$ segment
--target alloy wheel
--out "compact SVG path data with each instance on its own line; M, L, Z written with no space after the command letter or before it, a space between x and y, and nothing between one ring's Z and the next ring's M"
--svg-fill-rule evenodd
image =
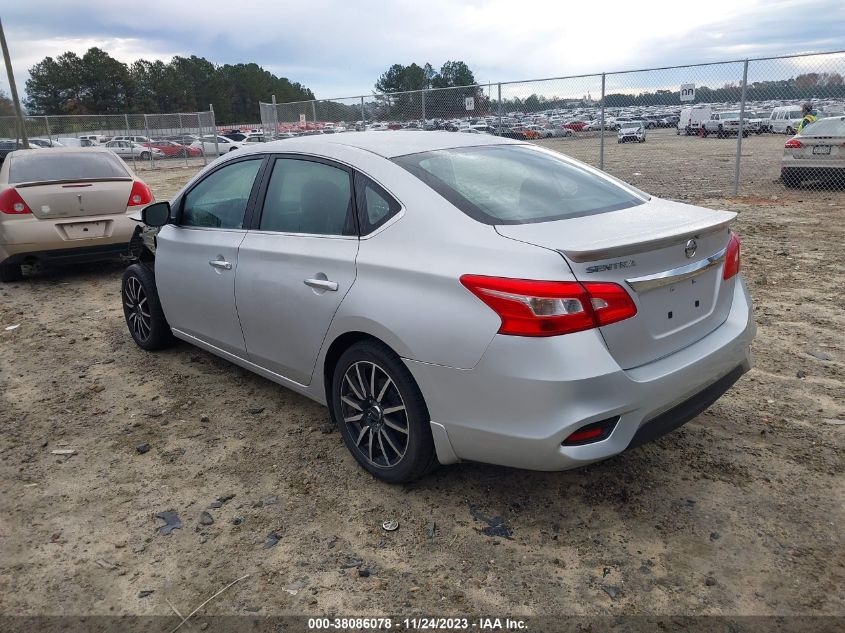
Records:
M405 404L397 386L385 369L371 361L357 361L347 369L340 386L341 410L343 421L350 433L355 449L369 463L378 468L392 468L402 460L408 448L410 426Z
M152 319L146 293L140 281L134 277L129 277L126 282L124 289L124 307L127 321L133 333L140 340L146 340L150 335L152 323Z

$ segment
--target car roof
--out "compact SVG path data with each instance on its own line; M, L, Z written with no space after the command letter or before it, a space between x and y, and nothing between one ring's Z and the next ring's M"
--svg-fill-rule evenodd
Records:
M70 154L80 154L89 155L96 152L103 153L107 153L110 155L114 155L108 150L101 146L84 147L72 146L58 146L50 149L49 153L39 154L42 155ZM25 153L29 150L21 149L11 153L16 155L19 153Z
M361 149L388 158L436 150L487 145L510 144L521 144L517 141L484 135L474 135L457 132L446 132L432 131L428 132L392 131L366 131L327 135L313 135L275 141L263 144L259 151L283 152L288 151L310 151L329 150L330 146L339 145Z

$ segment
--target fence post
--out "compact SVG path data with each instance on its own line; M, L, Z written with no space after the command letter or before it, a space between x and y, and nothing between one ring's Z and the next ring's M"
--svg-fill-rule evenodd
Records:
M200 140L201 152L204 166L207 165L207 161L203 138L205 137L204 132L204 127L202 115L205 113L196 112L195 115L197 119L199 140Z
M603 170L604 168L605 134L605 92L606 74L602 72L601 89L600 123L600 146L599 169Z
M746 96L748 69L749 62L747 58L744 63L741 95L739 124L738 128L737 139L735 174L733 193L734 197L738 196L741 164L741 157L742 141L744 129L744 117L746 101Z
M362 121L362 130L360 131L366 131L366 120L365 113L364 98L362 95L360 98L361 115Z
M137 167L136 162L135 151L132 145L133 141L131 140L131 136L129 126L128 114L124 114L125 123L126 135L129 139L130 147L130 152L132 157L133 167L134 171Z
M218 131L216 125L216 120L213 108L213 104L209 104L209 110L211 114L212 124L212 131L214 140L215 148L215 154L218 158L220 155L218 136Z
M278 114L276 96L271 94L271 99L273 110L271 119L272 121L273 127L271 139L276 137L278 133Z
M152 140L149 133L148 119L148 115L144 113L144 123L145 135L147 139ZM155 168L155 165L153 155L153 149L150 145L150 153L149 151L150 159L150 164L151 168Z
M49 117L45 115L44 117L45 121L46 128L48 136L48 140L52 143L51 132L51 130L49 122Z
M502 106L501 83L498 83L498 122L497 126L499 134L501 136L502 114Z
M425 126L426 114L426 90L422 88L421 95L421 104L422 114L423 126Z
M185 164L186 168L188 165L188 152L187 147L184 142L184 132L182 120L182 115L180 112L178 115L180 135L179 133L179 144L186 148L182 151L184 152Z
M316 129L317 118L316 113L316 100L312 100L311 104L312 106L312 116L314 123L314 129Z

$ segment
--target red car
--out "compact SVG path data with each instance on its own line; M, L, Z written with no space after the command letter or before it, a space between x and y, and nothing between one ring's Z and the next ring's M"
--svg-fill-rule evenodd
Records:
M187 146L168 140L160 140L142 144L145 146L158 149L164 154L166 158L177 157L196 157L202 155L202 150L198 148Z
M565 128L571 129L576 131L580 131L584 129L588 124L588 122L582 121L575 120L567 122L562 126Z

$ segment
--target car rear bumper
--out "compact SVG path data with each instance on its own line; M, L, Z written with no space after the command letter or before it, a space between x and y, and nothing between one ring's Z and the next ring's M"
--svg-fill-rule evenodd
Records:
M44 262L65 263L73 261L95 261L126 252L128 243L137 224L125 213L119 214L50 220L38 219L33 216L19 217L0 223L0 263L23 263L36 260ZM107 222L103 235L99 237L76 239L67 239L67 233L61 229L63 224L83 223L91 221Z
M463 459L536 470L563 470L605 459L675 429L708 407L752 366L750 346L756 330L751 313L751 302L743 281L737 280L730 315L721 326L697 342L661 359L630 370L622 370L611 356L596 329L559 337L534 339L496 335L476 368L463 370L406 360L427 401L439 459L444 463ZM612 433L602 441L566 447L561 443L581 426L616 418Z
M784 159L781 170L781 175L793 178L824 180L836 181L845 184L845 160L822 160L814 161L811 159Z

